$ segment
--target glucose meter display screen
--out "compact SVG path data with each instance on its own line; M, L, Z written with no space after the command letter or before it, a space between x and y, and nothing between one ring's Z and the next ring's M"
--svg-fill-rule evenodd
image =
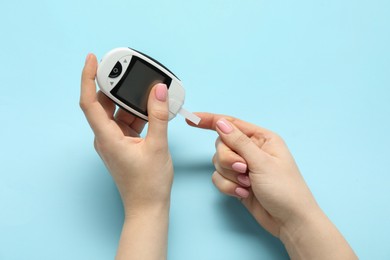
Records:
M164 83L169 87L171 82L171 78L157 68L150 64L145 61L133 56L130 64L126 72L123 77L118 84L114 88L111 93L124 103L141 113L147 116L147 103L150 91L155 84L160 83Z

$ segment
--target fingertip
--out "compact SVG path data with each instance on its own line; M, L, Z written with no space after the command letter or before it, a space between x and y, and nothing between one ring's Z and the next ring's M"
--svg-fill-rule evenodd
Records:
M85 60L85 64L87 64L88 63L90 59L93 54L92 53L88 53Z
M197 125L193 123L193 122L186 118L185 121L188 125L195 127L198 127L199 125L199 124ZM199 119L200 117L202 122L202 113L198 112L193 112L193 114L199 117Z
M155 86L155 95L156 99L162 102L166 102L168 94L167 84L160 83Z
M188 119L185 119L185 121L188 125L193 127L197 127L199 125L194 124L193 122Z
M81 84L80 103L80 107L84 110L90 106L90 104L97 100L96 87L95 82L95 78L97 70L97 61L95 55L91 53L87 53L89 54L86 56L84 68L83 67L81 78Z
M227 134L231 133L233 131L233 127L232 126L225 118L223 118L219 119L216 123L216 128L218 128L222 133Z
M237 162L233 163L231 167L232 167L233 170L239 173L246 173L247 171L247 164L240 162Z
M250 193L249 192L248 190L242 187L237 187L235 190L235 194L239 197L244 199L248 197Z
M246 174L241 174L237 176L237 179L239 183L246 187L250 187L251 186L251 182L249 176Z
M217 118L221 117L219 115L207 112L194 112L194 114L200 118L201 118L201 120L198 125L195 124L188 120L186 120L187 124L191 126L203 129L211 130L215 130L215 124L216 118Z
M216 123L216 130L224 144L243 158L248 165L253 164L257 164L263 157L264 153L255 143L249 136L244 133L232 122L228 119L224 118L220 118Z
M97 60L96 56L92 53L88 53L85 59L85 65L97 64Z
M88 54L86 57L83 71L82 75L83 79L94 80L96 75L97 69L97 60L96 56L92 53L88 53Z
M168 89L165 84L159 83L154 86L151 91L149 96L148 105L148 118L149 124L147 138L149 140L153 140L154 144L158 142L161 145L165 145L167 142L167 131L169 118L168 95Z
M154 116L163 121L167 121L169 116L169 107L167 103L168 99L168 90L167 85L162 83L157 83L159 84L154 85L149 95L147 106L148 113L148 117L152 117L153 120Z

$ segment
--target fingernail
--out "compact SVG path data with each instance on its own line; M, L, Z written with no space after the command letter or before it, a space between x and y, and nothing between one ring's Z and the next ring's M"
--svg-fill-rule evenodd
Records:
M88 53L85 60L85 63L87 63L91 55L91 53Z
M235 162L234 164L233 162L232 169L235 170L237 172L242 173L246 173L247 169L247 165L244 163L239 162Z
M237 178L238 181L242 184L248 187L251 186L250 180L248 175L238 175Z
M247 198L249 195L249 191L246 189L241 187L237 187L235 190L236 195L237 195L242 198Z
M218 120L216 124L217 124L218 127L223 133L228 134L232 132L233 130L233 129L229 122L228 123L226 119L222 119Z
M167 87L165 84L158 84L155 91L156 97L159 101L164 102L166 101L167 97L167 92L168 94Z

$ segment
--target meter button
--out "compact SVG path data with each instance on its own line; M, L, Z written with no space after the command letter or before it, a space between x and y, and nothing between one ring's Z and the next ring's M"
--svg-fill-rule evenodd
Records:
M111 71L109 75L110 78L115 78L119 76L121 74L122 70L122 66L120 62L118 61L115 65L113 69Z

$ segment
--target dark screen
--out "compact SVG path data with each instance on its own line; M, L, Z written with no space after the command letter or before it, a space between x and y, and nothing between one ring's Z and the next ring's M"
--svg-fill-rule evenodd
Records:
M115 96L120 100L134 109L146 115L147 115L147 103L150 91L155 84L160 83L165 83L168 87L172 79L166 75L162 72L150 64L134 56L124 76L124 77L112 91L111 93Z

